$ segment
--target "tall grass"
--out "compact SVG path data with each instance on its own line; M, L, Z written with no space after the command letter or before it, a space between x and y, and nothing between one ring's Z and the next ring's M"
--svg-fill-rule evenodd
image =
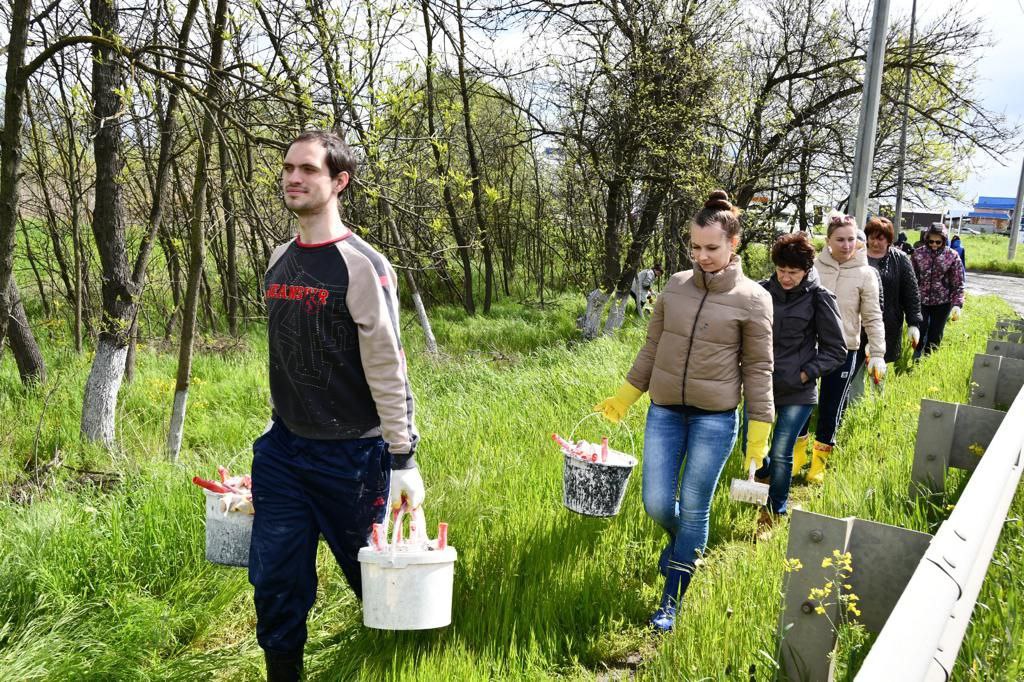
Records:
M312 679L419 680L593 678L596 672L641 661L639 675L646 680L770 676L786 528L753 545L754 510L731 503L721 485L712 508L710 548L683 606L676 633L654 639L644 625L661 592L655 560L664 539L643 513L637 469L619 517L598 520L574 515L561 506L561 459L547 435L554 430L566 433L621 381L643 339L643 325L632 317L618 337L577 343L574 322L583 302L566 298L544 309L501 303L491 316L468 317L454 309L434 310L435 331L446 355L435 361L424 356L420 332L407 316L405 332L423 442L418 457L428 487L427 520L450 522L450 542L458 549L453 626L435 632L391 633L363 629L359 608L326 549L320 553L320 595L310 618L307 664ZM119 427L120 450L112 454L77 444L80 396L90 360L45 345L53 376L47 385L24 391L9 356L0 361L0 476L5 491L26 489L25 462L46 462L58 451L66 465L55 469L30 505L0 500L0 679L31 680L102 679L258 679L262 668L246 571L212 566L203 559L203 501L188 479L221 463L247 470L251 444L267 417L266 346L258 332L236 349L198 356L181 463L175 467L161 461L175 365L173 353L154 345L141 347L136 381L122 391ZM813 511L933 530L945 510L906 503L906 491L920 396L964 401L973 354L1006 306L995 299L970 299L962 321L949 327L943 348L908 375L891 380L882 398L869 397L850 411L823 489L797 488L796 502ZM1008 640L1002 648L986 644L1006 621L996 617L980 620L969 655L991 669L999 654L1010 671L1022 659ZM74 468L119 469L125 480L109 493L83 484ZM646 398L633 408L617 440L629 444L628 429L641 445ZM605 427L592 420L580 426L582 436L596 437ZM739 475L739 457L733 457L723 478ZM1021 560L1005 547L1012 568Z
M1007 259L1009 242L1007 237L998 235L961 235L962 244L965 250L966 262L969 270L973 271L994 272L1024 276L1024 245L1018 244L1016 251L1015 258L1012 262Z

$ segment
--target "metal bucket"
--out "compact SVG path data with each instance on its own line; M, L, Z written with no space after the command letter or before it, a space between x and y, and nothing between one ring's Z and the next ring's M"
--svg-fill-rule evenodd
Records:
M207 490L205 494L206 504L206 559L211 562L228 566L243 567L248 566L253 520L254 516L243 512L222 512L220 502L220 495Z
M574 512L585 515L599 517L611 517L618 513L626 493L631 472L638 462L636 458L628 454L615 450L609 450L609 462L592 462L564 453L563 486L563 502L565 507ZM569 435L573 442L576 430L585 419L600 414L594 412L580 420ZM632 433L627 430L632 445Z

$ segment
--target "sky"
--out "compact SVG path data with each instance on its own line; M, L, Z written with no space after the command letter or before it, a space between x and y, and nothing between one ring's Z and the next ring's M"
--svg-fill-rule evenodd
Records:
M987 109L1005 114L1011 123L1024 123L1024 52L1020 49L1024 40L1024 0L973 0L970 12L984 21L994 46L983 51L979 67L978 99ZM1024 143L1019 140L1016 147L1001 164L982 154L976 155L971 164L971 174L959 189L968 203L980 195L1012 197L1016 195L1024 153ZM918 0L918 20L926 20L947 10L957 0ZM912 0L891 0L890 17L910 14ZM951 202L944 208L963 208Z

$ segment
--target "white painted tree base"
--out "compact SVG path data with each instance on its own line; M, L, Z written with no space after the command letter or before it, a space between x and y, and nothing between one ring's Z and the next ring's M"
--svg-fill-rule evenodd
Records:
M599 289L595 289L588 294L587 299L587 307L584 316L582 330L584 338L588 340L596 339L600 333L601 319L609 296Z
M170 426L167 442L167 449L168 457L171 462L177 462L180 450L183 434L183 427L185 419L188 393L187 387L186 390L176 391L174 396Z
M622 327L624 320L629 297L629 293L620 293L611 302L608 316L605 324L604 333L609 336Z
M84 392L81 422L81 435L88 442L100 442L109 448L114 444L115 434L117 399L120 387L123 379L127 354L127 346L119 347L102 337L98 343L96 352Z
M417 290L412 296L414 306L420 325L424 332L426 349L429 354L433 355L437 355L438 349L436 340L420 294Z

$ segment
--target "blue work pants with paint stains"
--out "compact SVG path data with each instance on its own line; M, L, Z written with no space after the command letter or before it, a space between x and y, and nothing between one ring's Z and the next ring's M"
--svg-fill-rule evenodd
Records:
M249 579L254 587L258 642L264 650L284 656L301 653L307 637L306 618L315 600L317 587L316 556L321 533L324 537L352 590L361 598L361 575L357 557L359 549L367 544L373 524L384 522L392 462L385 443L380 437L342 440L315 440L296 436L277 418L271 429L254 441L252 475L255 513L249 559Z

